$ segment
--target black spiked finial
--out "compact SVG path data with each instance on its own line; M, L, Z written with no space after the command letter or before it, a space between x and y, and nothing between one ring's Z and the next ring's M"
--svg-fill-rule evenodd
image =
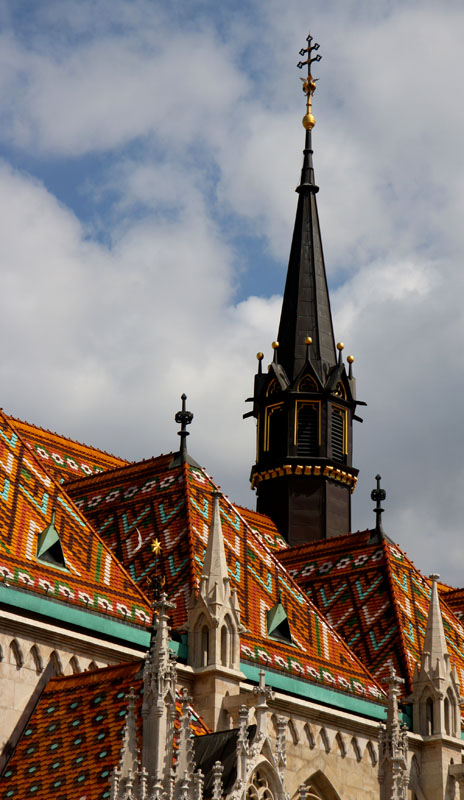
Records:
M187 425L192 423L193 417L193 413L186 410L186 401L187 397L184 392L181 397L182 401L182 410L177 412L175 416L175 422L181 425L181 430L177 432L181 438L180 451L182 464L187 460L187 450L186 439L189 433L186 429Z
M384 510L381 506L381 502L386 499L386 494L385 490L380 487L381 476L378 473L376 476L377 487L371 493L371 499L376 502L376 506L373 510L376 515L376 533L382 534L384 533L382 525L382 514Z

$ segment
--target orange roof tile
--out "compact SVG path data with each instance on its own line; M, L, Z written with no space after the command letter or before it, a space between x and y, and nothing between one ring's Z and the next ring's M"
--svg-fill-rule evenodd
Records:
M136 582L148 587L154 575L156 561L151 550L151 541L157 537L163 545L157 569L165 575L168 595L177 605L172 617L174 627L179 627L185 622L191 594L199 585L212 511L212 492L216 486L202 468L171 466L172 456L161 457L66 485L67 489L79 507L122 561ZM242 660L367 698L378 699L383 693L365 668L313 605L309 603L289 574L278 562L272 549L267 546L266 534L274 527L267 521L267 531L259 531L260 514L244 513L223 497L220 504L228 567L232 585L237 591L243 622L249 632L241 636ZM278 600L280 591L293 635L293 646L267 638L266 613Z
M421 656L430 599L430 585L399 547L387 539L377 540L370 530L296 547L279 553L279 558L293 576L301 588L327 617L377 679L386 679L391 665L406 680L404 695L411 691L414 668ZM450 609L450 592L441 597L442 614L451 663L456 666L462 690L464 690L464 631L459 621Z
M8 416L16 431L21 434L22 438L33 451L47 473L59 481L63 478L91 475L109 469L127 464L127 461L93 447L72 440L64 436L36 426L24 421Z
M137 661L132 663L50 680L29 720L0 782L0 800L25 800L32 797L41 800L105 800L110 797L110 780L113 769L119 764L122 737L128 706L128 694L132 686L136 697L136 717L140 742L142 719L141 711L143 682L142 673L143 662ZM192 732L197 736L209 732L208 728L190 706Z
M95 533L64 490L45 470L33 451L28 447L10 419L0 413L0 579L27 592L45 595L51 599L69 603L83 610L98 612L126 622L145 626L152 616L146 598L108 548ZM55 528L59 536L66 566L60 568L37 558L38 535L51 523L54 509L56 511Z

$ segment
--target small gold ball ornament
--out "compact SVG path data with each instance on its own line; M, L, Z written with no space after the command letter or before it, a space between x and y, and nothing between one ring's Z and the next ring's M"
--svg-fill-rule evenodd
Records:
M258 352L256 356L257 360L260 361L262 360L264 356L262 352Z
M337 344L337 348L340 352L341 351L344 349L344 343L340 342L338 342Z
M305 344L308 345L312 344L312 338L310 336L306 336L308 337L305 337Z
M355 359L353 355L349 355L347 358L347 362L350 364L354 363Z
M279 343L278 341L274 341L273 343L272 341L272 348L275 350L279 348Z
M313 128L316 122L315 117L311 114L308 113L303 117L302 122L303 126L306 130L311 131Z

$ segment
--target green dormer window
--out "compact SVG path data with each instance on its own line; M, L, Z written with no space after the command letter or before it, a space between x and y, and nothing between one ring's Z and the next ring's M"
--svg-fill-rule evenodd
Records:
M267 634L269 638L288 644L292 644L292 639L287 614L280 600L267 612Z
M64 557L62 548L60 538L55 526L55 510L53 510L51 523L41 532L38 538L36 557L38 561L59 569L67 569L66 563Z

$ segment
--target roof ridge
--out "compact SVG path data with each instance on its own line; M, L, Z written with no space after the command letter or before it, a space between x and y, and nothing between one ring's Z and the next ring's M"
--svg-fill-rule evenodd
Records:
M186 504L186 520L187 538L189 557L188 562L190 577L192 584L192 591L196 592L197 586L197 580L194 567L195 557L195 551L192 533L193 522L191 517L190 500L190 490L189 471L190 465L186 459L182 464L182 471ZM200 467L200 470L206 474L205 468Z
M77 478L70 478L64 481L62 485L68 488L74 487L79 484L87 485L91 482L103 482L108 477L112 476L118 471L141 468L142 466L158 460L172 456L173 452L153 456L137 461L133 461L113 467L108 468L101 472L90 475Z
M44 427L36 425L20 418L8 414L0 408L6 418L14 423L18 422L22 425L26 425L36 430L48 433L61 439L71 442L76 445L80 446L119 460L127 464L131 462L105 450L98 448L93 445L89 445L85 443Z
M127 579L136 590L145 604L150 608L150 602L143 591L134 580L110 548L109 548L101 537L71 498L63 487L46 469L38 459L34 451L27 447L27 445L21 433L15 426L7 415L0 409L0 420L2 416L8 425L13 429L23 446L26 448L29 455L33 460L39 472L43 472L57 489L59 493L63 493L66 497L68 502L72 508L72 512L80 518L93 535L101 544L104 549L116 563Z
M351 532L347 534L332 537L328 539L321 539L303 543L299 545L294 545L285 550L280 551L286 554L303 552L307 549L318 548L318 549L323 547L328 548L328 544L336 548L340 543L342 544L346 541L351 540L359 536L369 534L371 533L371 529L367 529L362 531Z
M399 651L403 664L403 668L407 681L407 690L409 694L412 690L412 677L410 673L408 654L403 640L402 629L399 605L396 595L392 570L390 562L390 545L382 536L381 544L384 554L386 565L386 573L390 591L394 616L396 622L399 635Z
M101 682L101 680L105 680L112 671L118 674L125 671L129 672L137 666L138 670L143 664L143 659L137 659L137 660L99 668L92 670L86 670L77 674L55 676L50 678L43 691L44 695L50 692L63 691L68 691L70 684L83 682L96 683Z

